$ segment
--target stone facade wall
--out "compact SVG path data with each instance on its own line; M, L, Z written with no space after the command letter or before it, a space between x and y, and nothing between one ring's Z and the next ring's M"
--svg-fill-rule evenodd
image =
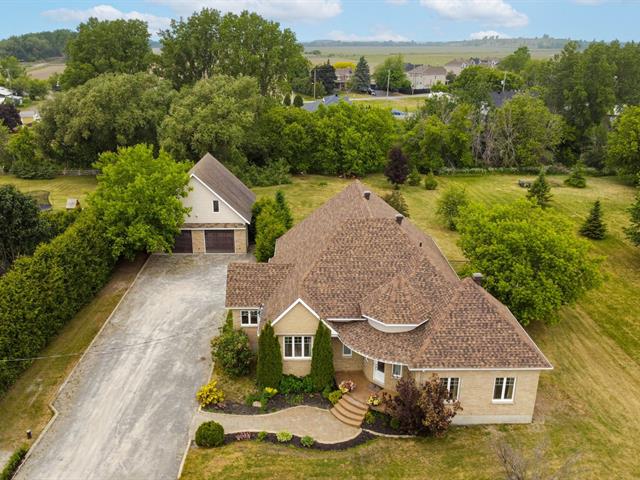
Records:
M192 246L194 254L198 254L205 253L206 250L205 245L205 238L203 230L191 230L192 240Z

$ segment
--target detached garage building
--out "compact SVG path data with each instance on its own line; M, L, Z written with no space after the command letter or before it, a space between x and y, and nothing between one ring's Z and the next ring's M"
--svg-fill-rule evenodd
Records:
M252 207L255 201L255 194L208 152L191 170L189 184L192 189L183 201L184 206L192 209L186 219L180 234L176 239L174 253L246 253L248 248L248 225L250 224Z

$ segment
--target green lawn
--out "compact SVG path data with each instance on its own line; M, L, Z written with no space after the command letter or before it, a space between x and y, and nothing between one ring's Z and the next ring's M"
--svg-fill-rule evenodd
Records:
M9 452L26 442L25 431L31 428L34 441L50 419L52 414L49 408L50 403L80 357L76 355L35 361L20 377L10 390L0 398L0 459L3 452ZM139 256L134 262L121 261L117 266L110 280L89 304L82 309L61 331L41 353L42 356L62 355L84 351L100 329L132 282L143 264L146 256Z
M403 440L379 439L367 445L343 452L318 452L254 443L237 443L218 449L191 449L182 477L187 479L230 478L311 478L339 476L343 478L497 478L501 473L495 461L494 445L498 438L506 438L529 451L542 442L549 444L544 463L557 467L569 458L578 458L579 478L640 478L640 458L637 445L640 433L640 330L638 293L640 289L640 250L623 238L622 229L627 222L626 207L632 202L634 190L613 178L588 178L588 188L580 190L562 186L563 177L551 176L554 197L553 208L568 218L578 228L595 199L601 199L609 232L607 239L593 243L593 253L606 257L603 266L607 281L577 304L562 310L560 323L554 326L536 325L528 330L556 369L541 376L535 419L533 425L463 427L453 428L446 439ZM413 221L434 237L448 258L455 261L465 261L456 243L458 235L443 228L435 215L435 202L445 184L456 183L465 186L472 200L489 204L512 201L524 196L525 191L516 185L525 175L494 175L490 176L439 178L440 185L437 191L427 191L419 187L403 187ZM345 180L308 176L281 187L291 204L297 222L349 183ZM377 193L388 192L389 186L381 175L363 180ZM259 197L272 194L278 187L256 188Z
M0 185L7 184L13 184L20 190L24 192L41 191L49 191L49 200L54 209L64 209L67 198L78 198L82 206L87 194L95 190L97 184L95 176L60 176L53 179L41 180L30 180L20 179L10 175L0 175Z

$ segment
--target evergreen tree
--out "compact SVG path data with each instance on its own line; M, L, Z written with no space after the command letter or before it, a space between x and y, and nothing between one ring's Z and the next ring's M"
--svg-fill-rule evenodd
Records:
M322 84L326 93L326 94L330 95L334 92L337 79L335 72L335 69L328 60L326 64L317 65L311 72L311 79L314 80L314 71L315 73L315 80L318 84ZM318 94L318 90L316 90L316 94Z
M299 108L303 106L304 102L302 96L298 94L296 94L294 98L293 103L294 106Z
M333 362L333 352L331 342L330 330L321 322L319 322L313 344L311 367L310 376L317 391L321 391L328 386L333 386L335 372Z
M369 88L371 83L370 76L370 70L367 62L364 56L361 56L355 69L352 81L352 89L359 92L366 92Z
M547 207L551 201L552 195L550 192L550 186L546 179L544 169L542 169L539 175L536 179L532 184L527 193L527 198L532 199L540 206L543 208Z
M284 97L283 102L284 106L290 106L291 104L291 96L288 92Z
M397 188L402 184L404 184L409 174L409 166L408 161L400 146L393 146L388 153L388 162L384 172L388 180Z
M628 210L630 214L630 219L631 225L623 229L626 235L632 242L635 246L640 246L640 192L638 192L634 203Z
M566 179L564 183L575 188L586 188L586 181L584 168L584 164L579 160L574 166L571 171L570 176Z
M267 323L262 330L259 338L257 360L257 364L256 381L261 388L269 387L274 388L278 388L282 377L282 358L280 345L272 327L271 323Z
M408 206L400 190L394 189L391 193L383 197L384 201L401 214L405 216L405 217L409 217L409 213Z
M580 229L580 234L588 238L597 240L605 238L606 227L602 220L602 213L600 201L596 200L587 219Z
M293 216L284 194L281 190L277 190L275 194L275 200L278 211L282 219L284 226L288 231L293 225Z

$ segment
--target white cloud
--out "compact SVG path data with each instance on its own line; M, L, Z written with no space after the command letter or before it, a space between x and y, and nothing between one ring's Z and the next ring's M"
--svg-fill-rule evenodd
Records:
M448 19L457 20L471 20L478 21L487 25L491 25L509 27L522 27L528 23L528 17L524 14L519 12L503 0L420 0L420 4L435 11L443 17Z
M149 31L153 34L159 30L167 27L170 22L169 18L157 16L156 15L134 11L126 12L121 11L110 5L99 5L86 9L71 9L63 8L44 11L42 15L54 21L67 23L70 22L83 22L92 17L98 18L100 20L114 20L118 19L133 20L142 20L148 23Z
M342 11L341 0L147 0L153 3L169 6L180 15L189 15L204 8L213 8L225 12L239 13L244 10L248 10L272 19L289 21L298 20L322 20L338 16Z
M407 37L397 34L387 29L378 29L374 34L370 35L347 34L341 31L332 31L328 34L328 38L332 40L351 42L378 41L382 42L386 41L405 42L410 40Z
M487 38L510 38L509 36L503 33L493 30L489 30L487 31L482 31L471 33L469 37L470 39L475 40Z

